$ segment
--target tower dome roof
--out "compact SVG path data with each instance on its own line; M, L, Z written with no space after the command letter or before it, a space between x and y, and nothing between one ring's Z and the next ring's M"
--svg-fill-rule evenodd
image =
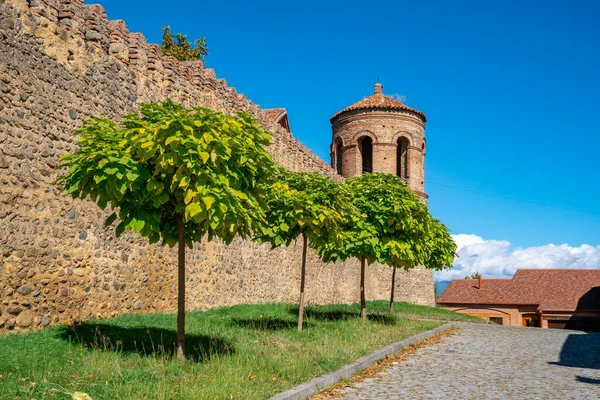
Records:
M426 121L426 117L424 113L408 106L388 96L385 96L382 91L382 85L378 83L375 86L374 94L345 108L334 115L330 119L331 122L344 113L350 111L363 109L366 110L403 110L413 112L423 119L424 123Z

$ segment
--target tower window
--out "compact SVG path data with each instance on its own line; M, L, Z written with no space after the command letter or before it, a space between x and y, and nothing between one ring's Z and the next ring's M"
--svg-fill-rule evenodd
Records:
M406 181L408 178L408 149L409 143L408 138L402 137L398 139L397 146L397 175L401 178Z
M358 141L362 160L362 173L370 173L373 171L372 160L373 157L372 140L370 137L363 137Z
M342 143L338 142L335 148L335 165L336 171L338 175L342 175Z

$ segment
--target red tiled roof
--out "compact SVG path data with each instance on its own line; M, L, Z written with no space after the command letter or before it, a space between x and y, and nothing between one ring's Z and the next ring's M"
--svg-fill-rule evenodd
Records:
M410 111L420 116L426 122L426 117L424 113L408 106L390 97L384 95L381 91L381 85L376 85L376 89L374 94L364 99L345 108L334 115L330 118L330 122L340 115L348 111L361 109L384 110L403 110Z
M478 289L478 281L473 279L461 279L453 280L435 302L439 304L486 304L509 305L536 305L543 310L553 311L600 310L600 269L519 269L512 279L482 279L482 288Z
M280 119L286 115L288 111L284 108L273 108L271 109L263 109L265 116L269 122L276 123L278 123Z
M483 279L482 289L478 289L478 279L455 279L448 285L441 295L437 298L436 302L441 303L496 303L500 298L503 301L508 301L510 297L509 290L511 283L511 279Z

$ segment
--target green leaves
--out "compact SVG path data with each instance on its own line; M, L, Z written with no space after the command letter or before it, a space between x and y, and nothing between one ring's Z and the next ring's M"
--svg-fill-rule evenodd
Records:
M109 226L117 219L117 215L116 213L112 213L107 219L105 222L105 226Z
M275 167L265 147L270 143L270 133L261 128L249 114L230 116L202 108L187 109L170 101L158 104L140 104L140 112L123 116L124 122L118 125L114 122L96 117L87 121L75 134L80 135L77 152L62 157L61 166L69 170L58 182L67 192L78 198L89 196L102 207L109 205L116 211L106 221L109 226L118 218L117 236L126 230L133 230L153 241L161 240L168 245L177 244L176 215L182 213L185 225L187 242L200 241L206 234L210 240L216 236L230 243L236 235L249 236L255 223L264 219L262 188L257 184L275 174Z
M207 210L211 208L215 201L215 200L213 197L209 196L204 196L206 197L202 197L202 201L203 201L205 205Z
M179 182L178 187L181 188L187 188L190 182L190 177L186 175L182 175L179 179Z
M342 232L339 236L340 240L318 248L318 252L325 261L343 260L349 257L366 258L369 263L377 261L394 267L411 268L421 265L434 269L439 269L451 266L456 248L447 228L437 220L432 218L426 206L420 202L416 194L405 185L401 179L389 174L375 173L347 179L344 183L352 197L352 203L357 212L342 228Z
M203 164L207 163L210 157L210 154L206 152L199 152L199 155L201 159Z
M208 53L207 46L205 38L196 39L193 44L196 47L192 47L192 43L188 41L186 35L179 33L175 35L176 40L174 40L174 36L170 31L170 26L167 25L162 28L163 32L162 44L161 48L164 55L174 57L181 61L198 60L203 60Z
M199 203L195 202L186 206L185 211L185 217L184 215L185 220L191 220L197 215L202 212L202 208L200 207Z
M163 190L165 185L161 182L160 182L153 179L147 183L146 188L149 192L155 192L156 194L160 194Z
M304 232L309 240L309 245L314 248L336 241L342 224L347 216L352 214L349 195L342 185L319 173L307 173L293 172L280 169L278 173L271 177L264 185L264 201L266 205L266 221L260 228L255 230L255 240L262 243L267 242L276 247L282 244L288 245Z

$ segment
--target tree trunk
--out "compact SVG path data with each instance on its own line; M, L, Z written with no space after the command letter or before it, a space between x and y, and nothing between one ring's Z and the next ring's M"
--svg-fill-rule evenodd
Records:
M177 308L178 312L177 317L177 355L178 359L183 360L185 359L185 228L181 214L177 214L178 232L178 289Z
M392 280L391 292L390 299L389 312L390 314L393 313L394 296L395 284L396 268L391 268L393 269Z
M361 318L364 320L368 319L367 318L366 302L365 297L365 257L361 257L361 267L360 286L360 290L361 312Z
M303 323L304 308L305 286L306 263L307 245L307 238L305 233L303 231L302 235L303 239L303 250L302 259L301 276L300 299L299 305L298 328L299 333L302 331Z

